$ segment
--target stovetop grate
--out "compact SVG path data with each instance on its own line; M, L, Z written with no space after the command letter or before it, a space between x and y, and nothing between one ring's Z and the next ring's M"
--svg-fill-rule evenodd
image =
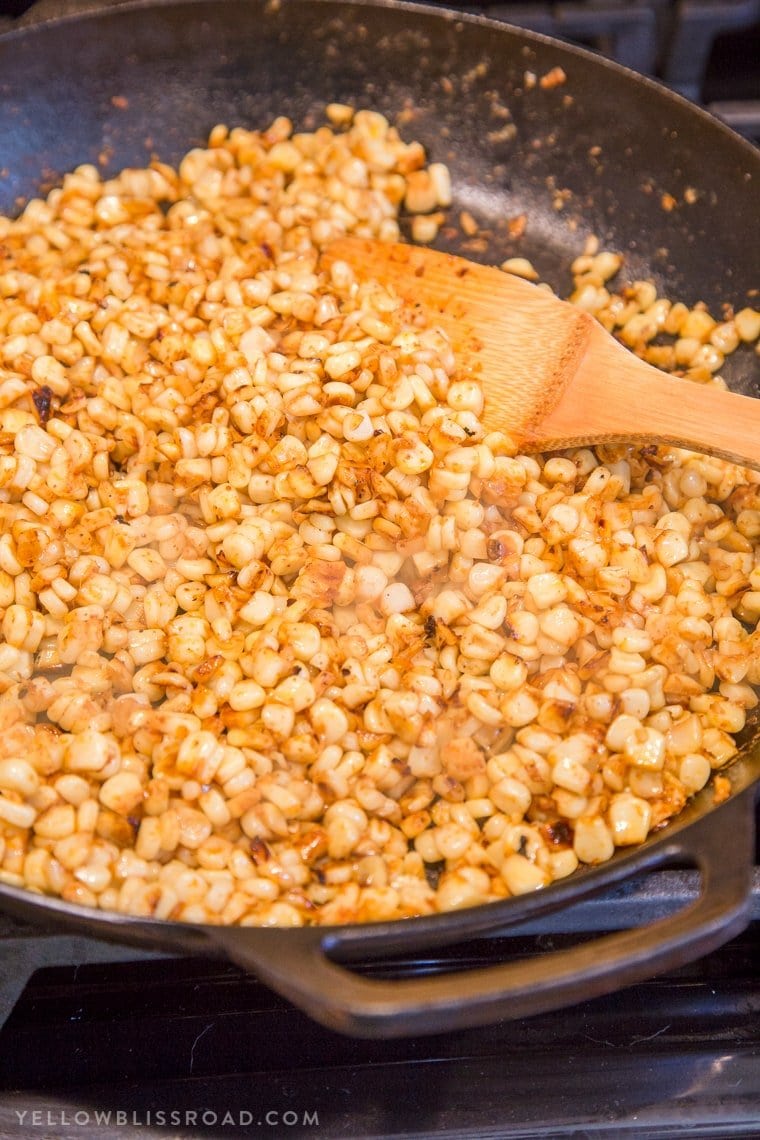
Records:
M751 929L722 950L672 974L555 1014L428 1038L386 1042L351 1041L318 1026L237 968L207 960L169 959L39 970L0 1036L2 1079L0 1130L1 1136L60 1135L161 1137L174 1118L174 1135L206 1137L258 1134L344 1138L454 1136L511 1138L589 1136L653 1138L668 1135L726 1138L758 1135L760 1093L757 964L757 932ZM574 936L542 935L505 945L498 939L456 948L458 964L489 965L507 952L518 955L556 948ZM397 964L403 974L451 968L452 957L441 952Z
M438 1036L387 1041L355 1041L322 1028L251 976L224 961L171 957L0 918L0 980L8 1017L0 1036L0 1137L156 1138L255 1135L331 1138L484 1137L506 1140L579 1136L655 1140L672 1134L714 1140L760 1135L760 994L757 963L760 944L760 869L756 869L750 928L719 951L671 973L556 1013ZM510 933L442 950L354 966L360 972L406 977L487 966L504 960L547 953L596 936L600 932L652 921L695 898L698 885L694 871L659 871Z

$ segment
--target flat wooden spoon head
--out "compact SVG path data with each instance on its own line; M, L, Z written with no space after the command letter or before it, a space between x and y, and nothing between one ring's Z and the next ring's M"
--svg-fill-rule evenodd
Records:
M322 256L326 265L345 260L361 279L373 279L393 288L404 301L422 309L430 324L441 326L452 342L460 373L477 378L484 388L486 403L483 419L487 429L506 431L526 449L543 450L614 441L659 442L711 453L739 463L760 468L760 401L673 378L648 365L613 339L589 314L557 298L553 293L501 270L422 247L347 237L332 242Z

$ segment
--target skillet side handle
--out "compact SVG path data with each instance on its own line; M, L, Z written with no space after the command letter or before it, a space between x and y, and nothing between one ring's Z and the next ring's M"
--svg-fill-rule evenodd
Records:
M754 847L754 795L751 788L689 830L688 839L667 848L664 857L672 863L674 855L689 855L702 872L702 891L695 901L674 914L648 925L595 939L575 947L486 968L414 979L382 980L360 976L329 958L327 953L346 953L352 937L326 934L317 928L283 932L235 928L211 928L212 943L326 1027L356 1037L389 1038L451 1031L548 1012L616 990L709 953L740 932L748 923ZM356 943L366 956L371 952L371 939L366 946ZM399 949L403 949L403 927L399 926ZM493 933L503 932L503 917Z

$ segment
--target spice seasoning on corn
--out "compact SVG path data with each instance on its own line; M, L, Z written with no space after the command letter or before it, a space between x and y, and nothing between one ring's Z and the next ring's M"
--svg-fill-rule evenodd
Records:
M470 906L538 888L644 840L735 754L734 738L757 703L760 507L757 476L719 460L666 448L601 447L548 456L518 455L506 434L483 432L480 387L460 378L447 340L377 283L357 284L348 265L320 273L318 249L345 230L394 241L400 204L434 219L419 231L429 241L452 196L447 172L374 113L331 104L328 127L300 134L282 117L262 132L220 127L175 170L159 163L103 181L94 167L81 167L14 221L0 218L0 879L90 906L189 922L292 925L398 918ZM707 312L662 300L643 282L614 295L607 288L620 260L592 246L575 264L575 300L655 362L710 383L726 352L758 337L760 317L747 308L719 325Z

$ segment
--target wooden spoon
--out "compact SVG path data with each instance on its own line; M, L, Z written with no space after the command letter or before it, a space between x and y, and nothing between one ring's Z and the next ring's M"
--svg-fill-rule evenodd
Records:
M737 463L760 468L760 400L670 377L646 363L613 339L591 315L510 273L426 248L345 236L329 244L323 255L324 264L347 261L361 278L371 278L393 287L403 300L421 308L432 324L440 326L450 337L461 374L474 376L482 383L486 398L483 420L488 429L507 431L525 450L547 450L613 441L658 442L714 454Z

